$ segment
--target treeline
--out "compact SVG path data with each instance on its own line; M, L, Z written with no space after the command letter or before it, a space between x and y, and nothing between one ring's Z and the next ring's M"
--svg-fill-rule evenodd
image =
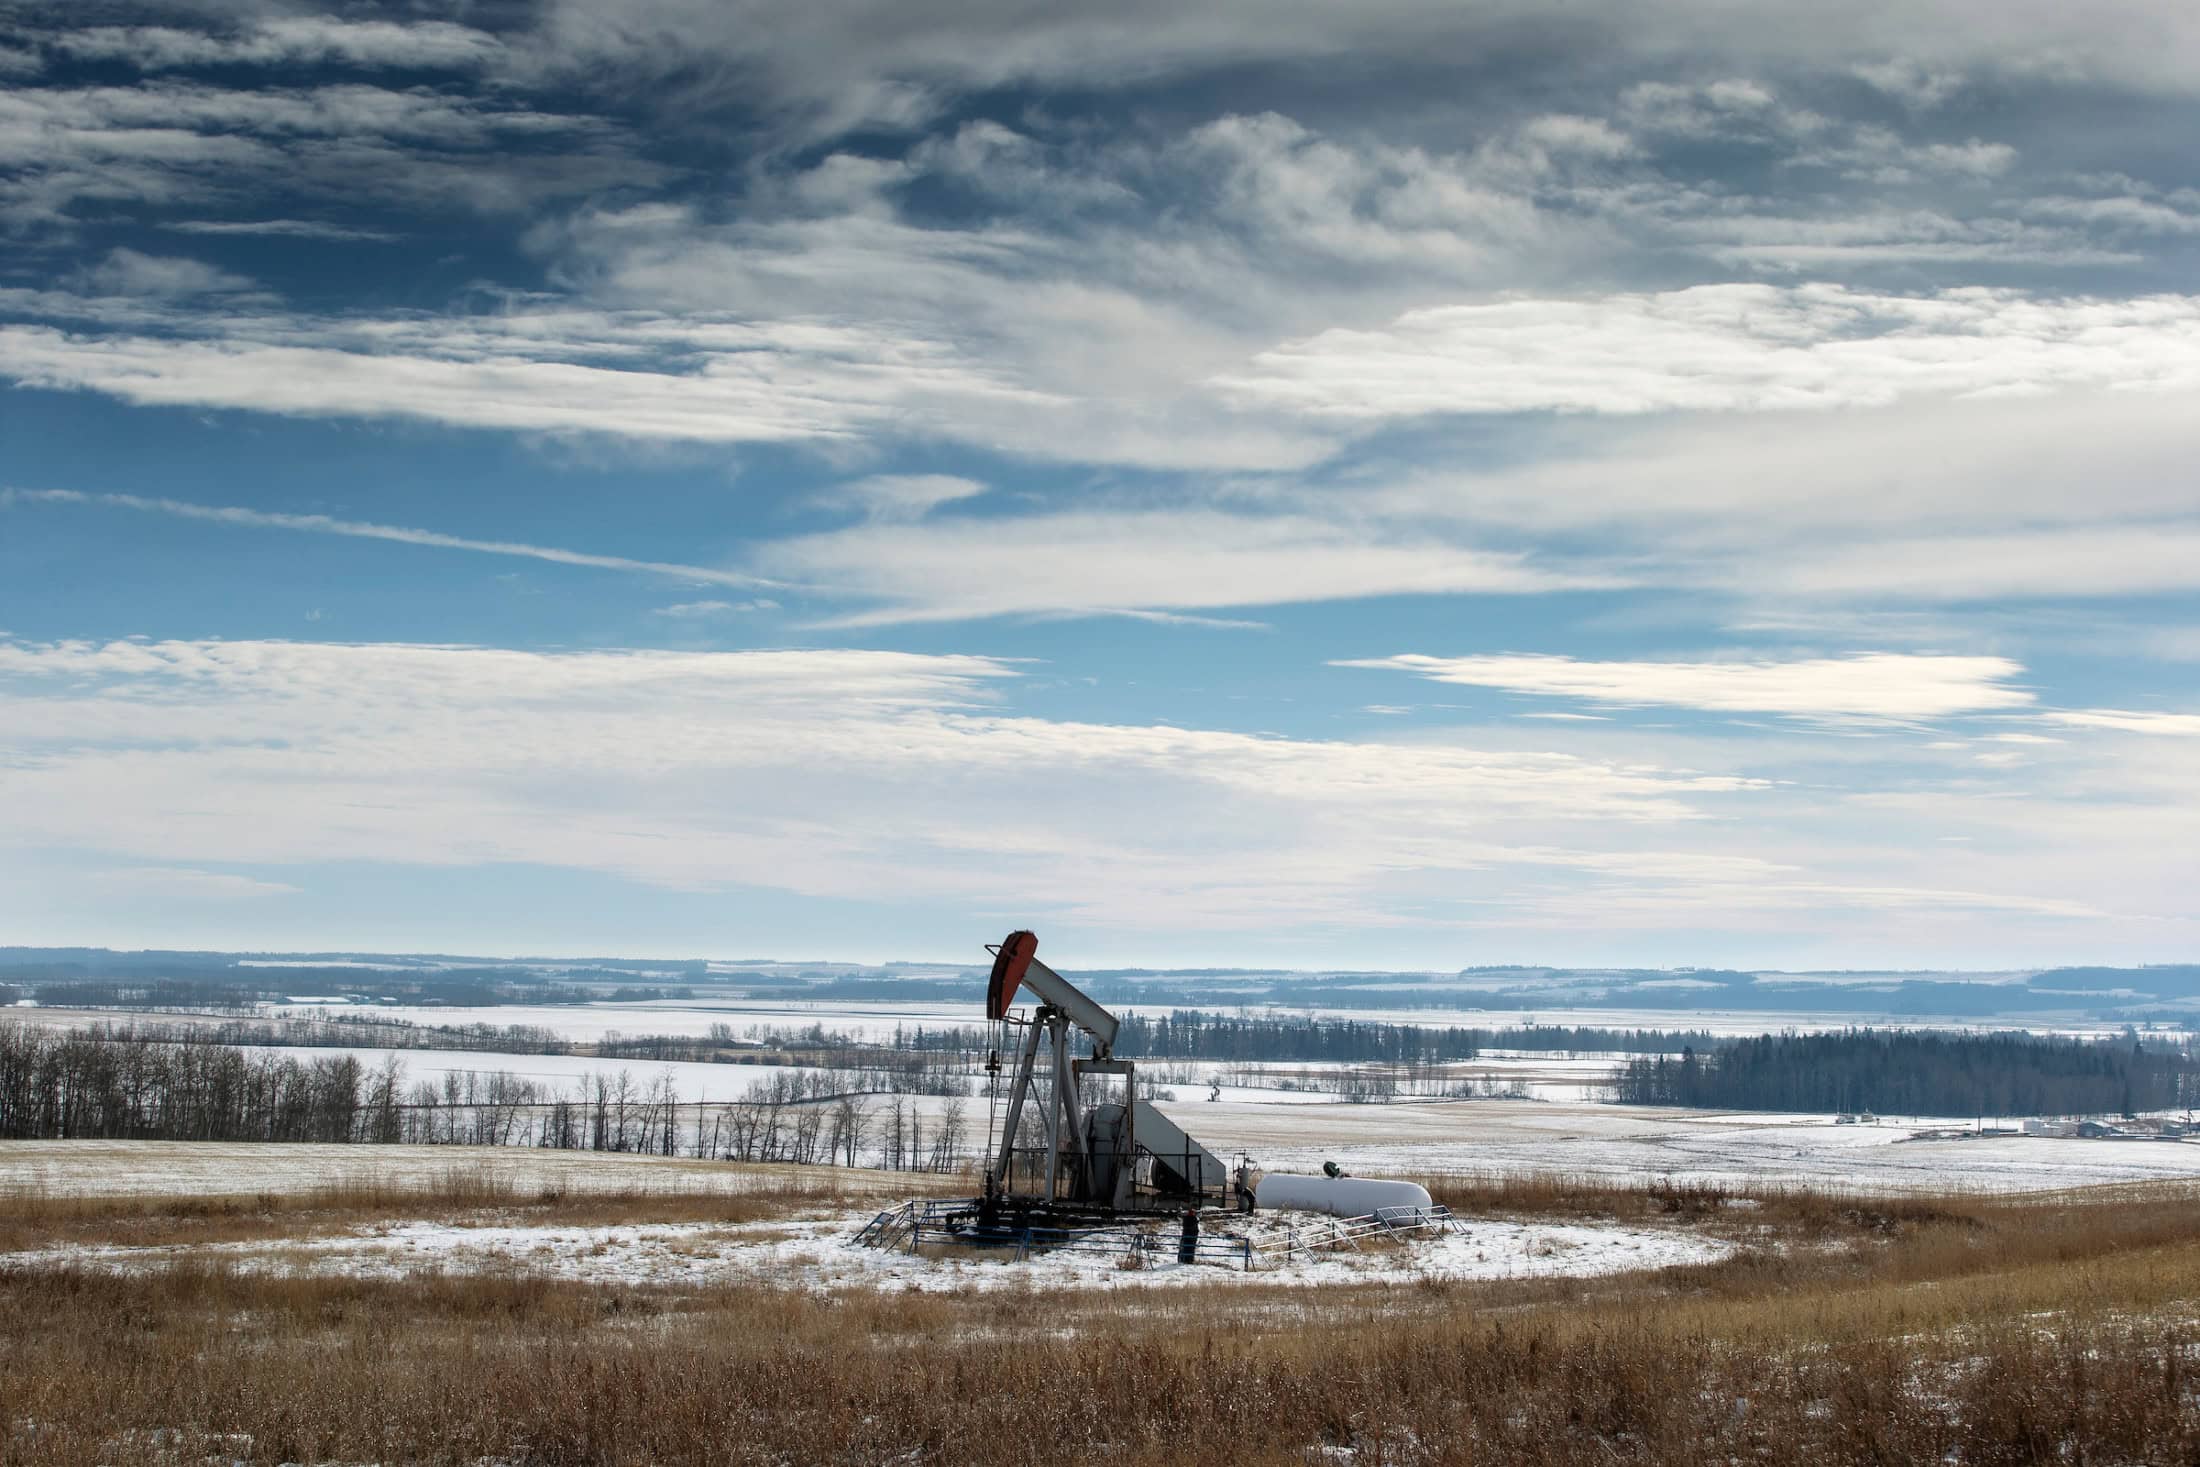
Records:
M0 1138L321 1141L396 1141L405 1139L400 1113L399 1073L393 1065L371 1074L351 1055L301 1061L210 1043L171 1043L149 1040L112 1041L82 1033L0 1024Z
M1712 1042L1708 1034L1651 1030L1549 1026L1506 1028L1419 1025L1283 1014L1236 1015L1182 1009L1159 1016L1125 1016L1115 1045L1116 1053L1137 1058L1233 1061L1311 1061L1406 1065L1472 1060L1491 1050L1545 1053L1670 1053L1688 1044Z
M1827 1033L1770 1035L1724 1042L1705 1051L1691 1046L1677 1057L1640 1058L1623 1067L1614 1084L1615 1098L1624 1103L1749 1110L1861 1112L1922 1115L2079 1115L2182 1108L2200 1101L2200 1066L2185 1049L2146 1046L2134 1040L2088 1041L2013 1033L1979 1035L1862 1029Z
M1159 1015L1122 1015L1113 1053L1123 1058L1235 1062L1316 1061L1410 1066L1471 1060L1493 1050L1556 1054L1662 1054L1717 1042L1709 1032L1536 1025L1514 1028L1430 1026L1276 1013L1230 1014L1190 1009ZM994 1040L990 1030L974 1026L897 1029L891 1045L900 1050L952 1053L966 1060L983 1055ZM814 1028L780 1037L783 1043L857 1042Z
M965 1101L951 1098L931 1122L901 1093L882 1098L844 1089L846 1081L826 1070L779 1070L736 1102L681 1103L669 1073L639 1079L626 1070L586 1075L562 1089L502 1071L455 1071L409 1084L395 1055L370 1068L352 1054L300 1059L200 1039L172 1040L100 1031L60 1031L0 1022L0 1139L103 1139L504 1145L693 1156L708 1159L875 1164L900 1169L951 1169L964 1161Z
M191 1010L249 1010L257 1003L273 995L264 987L214 979L163 978L149 981L50 981L33 984L22 991L46 1007L128 1008Z
M361 1047L564 1056L579 1052L574 1042L542 1026L486 1024L425 1025L367 1014L339 1014L324 1018L280 1018L164 1019L132 1014L124 1024L90 1026L83 1032L101 1038L139 1038L166 1042L321 1048Z
M521 968L397 977L373 970L273 967L147 976L71 972L72 965L24 965L10 968L7 979L21 997L31 997L44 1006L216 1011L246 1009L304 991L350 1000L456 1007L492 1007L508 1005L568 1006L586 1004L607 995L590 987L550 981ZM617 998L630 1002L685 1000L694 996L691 987L618 984Z
M737 1038L726 1024L713 1024L706 1036L646 1035L628 1036L609 1031L588 1048L599 1058L645 1061L784 1065L853 1072L865 1088L900 1094L953 1096L968 1094L969 1084L963 1075L979 1066L983 1051L954 1048L923 1050L892 1047L815 1029L791 1033L767 1029L749 1031L751 1037Z
M794 1066L857 1071L865 1088L904 1094L957 1095L969 1093L965 1073L977 1068L983 1052L902 1050L813 1029L796 1031L752 1030L747 1038L718 1022L704 1036L605 1034L595 1041L575 1040L538 1025L426 1025L367 1013L313 1018L168 1018L132 1016L122 1024L89 1026L81 1032L95 1039L335 1049L366 1048L593 1057L609 1060Z

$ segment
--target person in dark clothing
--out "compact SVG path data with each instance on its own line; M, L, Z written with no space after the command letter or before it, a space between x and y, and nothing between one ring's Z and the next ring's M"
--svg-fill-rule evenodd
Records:
M1200 1227L1197 1208L1187 1208L1183 1216L1178 1251L1178 1262L1188 1264L1196 1261Z

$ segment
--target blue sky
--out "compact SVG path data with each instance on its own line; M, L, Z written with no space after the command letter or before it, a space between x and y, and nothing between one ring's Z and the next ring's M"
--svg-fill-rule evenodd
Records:
M1449 967L1494 962L1973 967L2191 959L2200 876L2200 255L2200 12L2149 4L1583 4L1019 4L248 4L0 4L0 942L756 956L966 957L998 928L1033 925L1065 962Z

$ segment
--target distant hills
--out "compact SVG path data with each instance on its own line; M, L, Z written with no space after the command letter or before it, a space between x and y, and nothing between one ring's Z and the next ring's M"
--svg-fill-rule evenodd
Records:
M1997 971L1789 972L1704 969L1473 967L1450 972L1296 971L1209 968L1064 970L1105 1002L1207 1008L1276 1006L1352 1010L1468 1010L1520 1016L1623 1010L1677 1015L1695 1012L1912 1019L2076 1018L2115 1021L2183 1021L2200 1015L2200 963L2123 968L2094 966ZM877 964L749 959L514 958L435 954L119 951L97 948L0 947L0 1002L229 1006L299 996L474 1006L734 996L839 1002L906 1000L976 1005L984 974L977 966L912 962Z

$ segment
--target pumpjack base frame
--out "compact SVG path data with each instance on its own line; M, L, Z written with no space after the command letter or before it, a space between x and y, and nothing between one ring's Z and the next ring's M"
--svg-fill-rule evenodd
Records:
M1018 1197L978 1198L948 1212L939 1221L949 1232L980 1244L1013 1242L1032 1233L1073 1234L1089 1230L1121 1228L1141 1223L1166 1222L1180 1219L1187 1210L1198 1212L1202 1228L1238 1217L1237 1210L1210 1204L1194 1207L1182 1204L1126 1209L1115 1209Z

